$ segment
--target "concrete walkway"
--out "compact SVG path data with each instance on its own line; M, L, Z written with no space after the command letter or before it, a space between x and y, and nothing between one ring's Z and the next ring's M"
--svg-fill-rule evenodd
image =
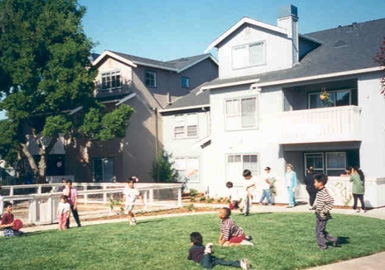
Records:
M381 252L373 255L327 265L307 269L310 270L347 270L345 269L354 270L376 270L385 269L385 252ZM307 203L293 208L287 208L284 206L262 206L252 205L251 212L259 213L268 212L285 212L289 213L294 212L309 212ZM356 213L349 209L333 209L333 213L356 215L361 215L370 218L375 218L385 220L385 207L379 208L370 210L366 213ZM98 220L90 221L83 221L81 226L118 222L126 222L126 219L119 218L119 219ZM57 223L52 225L35 226L23 228L23 232L30 232L46 230L57 229ZM161 216L141 216L143 217L137 217L137 221L158 218ZM183 215L198 215L203 213L201 211L196 213L188 213ZM170 214L167 216L179 216L183 214ZM197 206L200 204L194 204ZM221 208L221 205L217 206Z

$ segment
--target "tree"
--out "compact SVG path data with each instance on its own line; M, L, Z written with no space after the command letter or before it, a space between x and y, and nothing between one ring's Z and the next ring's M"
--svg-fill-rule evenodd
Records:
M0 154L10 161L23 158L27 159L32 171L39 181L45 180L47 157L60 136L64 134L67 146L79 146L82 142L85 148L90 147L93 141L102 141L124 136L133 109L123 104L110 113L104 106L96 101L93 94L95 86L94 82L97 72L92 66L90 60L91 50L94 44L84 33L81 24L81 20L86 11L85 7L79 5L76 0L0 0L0 90L1 96L0 109L5 110L8 119L0 123L0 130L5 128L7 132L0 134ZM39 156L37 163L27 147L29 135L38 146Z
M155 182L158 181L164 183L168 183L176 181L177 175L177 174L174 168L173 169L172 155L167 153L167 152L163 150L158 153L158 155L157 160L154 161L152 165L152 169L150 173L151 177L153 178Z
M380 52L376 54L375 58L373 59L383 67L385 68L385 36L384 39L381 45L380 46ZM381 89L380 93L385 96L385 73L381 80Z

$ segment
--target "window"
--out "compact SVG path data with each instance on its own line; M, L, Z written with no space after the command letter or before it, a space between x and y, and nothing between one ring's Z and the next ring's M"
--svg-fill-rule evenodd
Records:
M327 91L332 102L331 104L326 104L322 103L319 96L320 96L321 90L319 92L315 93L310 93L309 96L309 108L322 108L327 107L342 106L346 106L350 105L357 104L357 102L356 91L354 91L350 89L346 89L344 90L339 90Z
M113 71L115 72L110 72L102 73L101 76L102 80L101 91L107 91L122 87L121 86L121 78L120 71Z
M93 159L93 178L94 182L113 182L114 177L113 168L113 158L97 158Z
M305 153L305 169L309 167L309 166L313 166L316 173L324 173L330 176L338 176L343 173L346 167L346 152L320 152L318 153Z
M242 173L244 169L247 169L251 171L254 176L255 176L259 175L258 164L258 156L255 154L231 154L227 155L226 165L227 175L227 181L231 181L235 184L242 184L243 176L242 178Z
M198 115L196 114L183 114L181 115L176 115L175 117L174 134L174 138L177 139L189 138L193 138L198 136Z
M189 183L198 183L199 181L199 165L198 158L192 157L180 157L175 159L174 166L175 170L177 171L178 179L179 182L183 182L187 181Z
M151 87L157 87L156 74L156 72L148 70L146 70L145 73L145 82L146 86Z
M190 87L189 84L189 78L188 77L184 77L183 75L182 80L182 88L189 88Z
M225 109L226 126L226 130L233 130L249 128L257 128L258 126L257 124L256 97L249 98L245 98L226 100Z
M233 47L232 52L232 63L233 69L237 69L244 68L252 66L262 65L265 64L265 49L264 42L259 42L257 43L247 44L239 46Z

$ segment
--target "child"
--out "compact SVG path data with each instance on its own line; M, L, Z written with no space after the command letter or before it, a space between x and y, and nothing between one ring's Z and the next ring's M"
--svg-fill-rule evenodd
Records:
M253 178L251 171L247 169L245 169L242 174L242 175L246 181L245 181L244 185L245 191L245 196L243 200L242 199L243 205L241 208L241 212L242 211L244 207L244 212L245 216L248 216L249 214L252 201L253 198L252 189L255 188L256 184L254 179Z
M123 192L122 203L125 207L125 213L128 214L128 218L130 222L130 225L136 225L136 221L134 215L132 211L135 205L135 202L138 197L141 200L143 205L145 205L143 199L138 190L134 188L134 183L138 181L136 177L131 177L128 181L128 186L125 188Z
M202 235L198 232L194 232L190 234L191 248L189 249L188 260L192 260L200 264L204 268L211 269L215 266L218 265L233 266L239 268L245 269L249 269L250 267L248 260L245 258L239 261L228 261L217 258L211 255L212 253L212 249L213 243L206 244L206 249L203 245L203 239Z
M325 239L332 242L332 247L338 247L338 239L329 234L326 230L326 225L328 220L332 218L330 212L333 206L334 200L330 195L326 189L325 186L328 180L327 176L323 174L318 174L314 176L314 186L318 191L316 197L316 212L315 210L316 218L316 237L318 245L321 250L324 250L328 248Z
M221 224L221 232L219 238L219 244L223 246L227 246L250 245L254 245L254 244L250 242L253 238L250 236L246 236L242 228L238 226L234 223L230 217L231 213L230 209L226 207L224 207L220 209L218 216L222 221Z
M270 167L266 167L265 170L265 174L263 177L263 182L262 186L263 192L260 199L259 204L262 205L263 205L263 201L266 197L267 203L270 207L271 203L271 196L270 192L271 184L271 175L270 173L271 169Z
M4 229L4 233L3 231L5 237L18 236L20 236L24 234L22 231L18 231L13 229L14 223L14 217L12 213L12 203L8 202L5 202L4 205L4 214L1 221L1 225L0 228L2 228Z
M233 183L229 181L229 182L226 183L226 187L228 188L230 204L230 209L239 209L239 201L240 199L237 190L233 188Z
M70 205L70 208L74 218L79 228L80 226L81 228L81 223L79 218L78 207L77 208L78 200L78 194L76 189L72 187L72 180L68 179L67 181L66 179L66 186L64 190L63 191L63 195L65 195L67 196L67 200ZM66 224L66 228L69 229L70 227L70 218L67 218Z
M68 204L68 200L67 196L63 195L60 198L60 200L57 211L57 217L59 221L59 230L63 230L67 229L66 224L68 217L69 219L70 210L71 210L69 202Z

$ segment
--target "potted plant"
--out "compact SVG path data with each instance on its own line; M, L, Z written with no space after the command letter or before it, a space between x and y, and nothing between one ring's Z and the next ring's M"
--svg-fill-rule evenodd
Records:
M333 102L330 98L330 94L327 92L325 87L323 87L321 91L320 98L321 102L325 105L329 105L333 103Z

